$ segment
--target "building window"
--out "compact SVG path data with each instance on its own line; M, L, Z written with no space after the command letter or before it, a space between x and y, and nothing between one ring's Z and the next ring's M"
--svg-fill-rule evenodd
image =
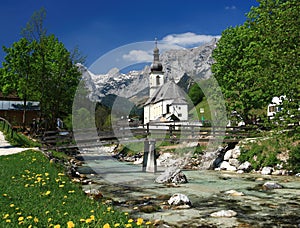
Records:
M160 78L158 74L156 77L156 85L160 85Z

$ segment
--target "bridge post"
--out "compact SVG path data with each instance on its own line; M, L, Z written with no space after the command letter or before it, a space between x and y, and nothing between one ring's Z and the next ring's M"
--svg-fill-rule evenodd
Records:
M147 163L148 156L149 152L149 142L147 137L144 142L144 152L143 156L142 171L146 172L144 171L146 171Z
M154 140L145 140L144 148L149 150L148 151L147 157L145 153L144 151L143 167L143 171L154 173L157 171L156 154L155 147L156 141ZM148 141L148 145L146 145L147 143ZM145 170L144 168L145 165Z

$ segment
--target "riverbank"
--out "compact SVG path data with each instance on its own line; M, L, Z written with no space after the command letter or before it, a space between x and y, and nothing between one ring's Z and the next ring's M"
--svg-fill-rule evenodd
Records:
M10 150L2 153L0 157L0 202L1 206L0 211L0 227L15 227L19 226L30 227L116 227L151 227L151 223L144 219L138 217L134 217L126 212L116 210L113 206L94 199L90 199L82 190L82 186L65 174L65 168L64 163L56 162L60 159L53 159L49 160L42 151L27 149L29 148L22 148L22 152L13 147L6 141L2 140L0 146L4 150Z

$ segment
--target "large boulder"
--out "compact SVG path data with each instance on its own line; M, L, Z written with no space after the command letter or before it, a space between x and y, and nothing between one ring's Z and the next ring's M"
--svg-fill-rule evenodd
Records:
M252 167L251 163L247 161L246 161L243 163L239 166L238 165L238 170L242 170L246 172L250 171Z
M174 184L186 183L188 182L186 177L184 173L177 167L170 167L166 169L164 173L157 177L155 181L157 183L176 183Z
M240 163L241 162L237 159L231 158L232 159L228 159L230 160L228 161L230 165L235 167L239 167Z
M241 153L241 151L240 146L235 146L235 147L232 151L232 158L236 159L239 158L239 157Z
M189 199L186 195L180 193L176 193L168 200L168 204L171 205L175 206L186 205L190 206L192 205Z
M232 156L232 150L228 150L224 155L224 156L223 160L228 161Z
M267 182L265 183L264 183L262 187L264 190L268 190L279 189L283 188L283 186L275 182Z
M225 161L223 161L220 166L220 169L223 170L231 171L235 171L238 169L236 167L229 164L229 162Z
M273 171L273 168L271 167L263 167L262 171L261 169L261 174L264 175L271 175Z

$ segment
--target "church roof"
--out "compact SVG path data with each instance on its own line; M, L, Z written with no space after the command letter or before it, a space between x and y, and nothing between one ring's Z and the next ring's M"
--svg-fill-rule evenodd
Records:
M153 103L151 104L153 104L163 100L174 100L173 103L176 104L186 104L185 94L184 93L176 83L172 81L170 81L164 84L156 90L152 97L149 98L145 104L145 105Z

